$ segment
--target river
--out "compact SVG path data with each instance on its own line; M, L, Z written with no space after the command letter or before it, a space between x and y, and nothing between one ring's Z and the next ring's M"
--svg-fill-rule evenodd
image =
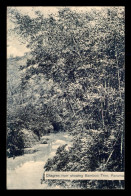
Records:
M7 188L8 190L13 189L46 189L50 188L45 183L41 184L41 179L43 175L44 169L44 164L46 163L47 159L53 157L58 147L65 144L68 144L67 147L71 147L71 136L68 135L68 133L62 133L64 132L60 133L55 133L57 134L51 133L50 135L46 136L45 137L49 139L47 144L43 144L39 143L35 145L30 149L28 150L32 150L32 154L23 154L25 155L15 157L15 159L11 158L7 158ZM56 188L60 188L58 187L53 187Z

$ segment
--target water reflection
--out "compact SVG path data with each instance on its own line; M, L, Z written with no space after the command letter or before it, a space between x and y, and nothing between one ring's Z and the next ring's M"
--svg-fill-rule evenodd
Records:
M31 154L25 154L14 159L12 158L8 158L7 161L7 185L9 189L14 189L12 188L19 189L42 189L45 185L40 183L40 179L42 179L43 174L44 170L43 168L48 158L50 158L54 156L56 151L59 146L65 144L65 143L70 144L70 141L66 133L60 133L58 134L52 134L49 136L48 144L38 144L33 147L33 149L36 149L37 151Z

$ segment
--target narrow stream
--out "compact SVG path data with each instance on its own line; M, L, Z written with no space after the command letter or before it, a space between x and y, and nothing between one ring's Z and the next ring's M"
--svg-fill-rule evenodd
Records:
M48 188L46 184L41 184L41 180L44 170L44 164L46 163L47 159L53 157L58 147L65 144L71 145L71 140L70 136L66 133L59 133L55 134L53 133L48 136L45 136L49 138L48 143L49 144L37 144L31 148L35 151L31 154L25 154L21 156L16 157L15 159L11 158L7 158L7 189L46 189Z

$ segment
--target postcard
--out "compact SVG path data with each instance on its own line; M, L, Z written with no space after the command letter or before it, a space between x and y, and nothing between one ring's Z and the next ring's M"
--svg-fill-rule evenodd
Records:
M59 6L16 6L8 6L7 9L7 144L6 148L7 152L7 190L40 189L46 190L53 189L73 189L88 190L96 189L100 190L109 189L125 189L125 142L124 119L125 95L125 7L123 6Z

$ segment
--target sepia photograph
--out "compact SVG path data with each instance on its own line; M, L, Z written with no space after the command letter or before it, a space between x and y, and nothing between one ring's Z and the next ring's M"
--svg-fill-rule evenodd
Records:
M12 190L39 189L44 190L57 189L96 190L117 190L125 188L125 181L124 177L125 167L125 127L124 129L125 119L125 6L18 6L8 6L7 9L7 109L6 153L6 186L8 190Z

